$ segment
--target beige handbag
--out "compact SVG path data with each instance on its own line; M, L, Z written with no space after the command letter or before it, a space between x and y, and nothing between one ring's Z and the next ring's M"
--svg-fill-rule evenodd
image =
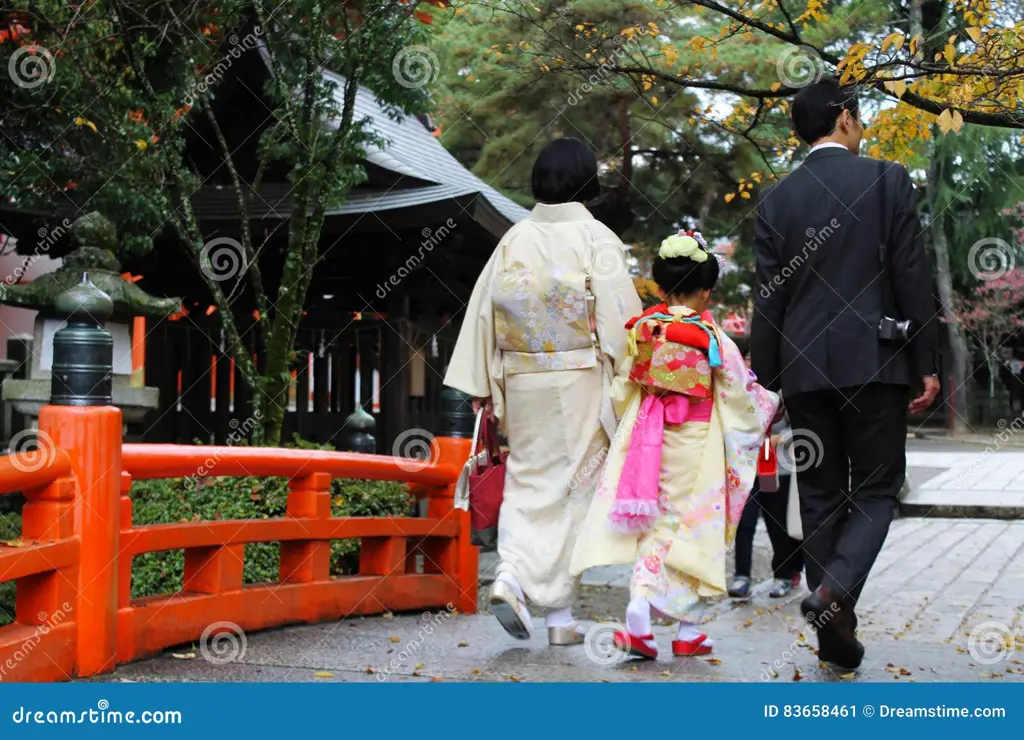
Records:
M800 512L800 505L796 473L791 475L788 497L786 525L789 536L798 540L803 540L802 524Z

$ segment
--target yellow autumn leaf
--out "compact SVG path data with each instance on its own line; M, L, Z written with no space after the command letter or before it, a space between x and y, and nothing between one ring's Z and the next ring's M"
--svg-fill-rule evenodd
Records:
M947 44L943 53L943 55L947 61L950 66L954 66L956 59L956 52L955 47L951 44Z
M897 98L902 98L907 88L907 84L905 80L894 80L892 81L886 81L884 84L885 88Z
M74 123L79 126L86 126L92 129L94 133L98 133L97 128L94 123L86 119L81 116L75 117Z
M143 150L147 148L148 144L144 139L138 139L134 142L138 150Z
M936 122L941 132L944 134L948 133L953 127L953 122L952 113L949 109L945 109L937 118Z
M724 200L727 204L732 202L733 201L735 197L735 193L729 193L724 196Z
M982 36L982 32L980 28L974 27L970 27L965 30L970 38L977 43L980 43Z
M951 125L954 132L959 133L962 128L963 128L964 122L962 115L959 111L954 110L952 114L952 121Z
M748 191L745 191L740 193L740 197L743 199L750 199L751 195Z
M658 103L658 97L656 96L652 96L651 100L654 105L657 105Z
M782 83L777 81L778 82L776 82L772 84L770 89L772 92L776 92L781 89L782 85Z
M334 674L330 672L326 671L318 671L313 674L314 678L324 679L329 678L333 678Z
M399 643L401 642L401 638L397 636L393 636L389 637L389 642L394 643Z
M575 26L575 29L578 31L582 31L584 30L584 26L581 24L579 24Z
M903 46L906 40L903 34L899 32L895 32L888 35L883 41L881 45L881 49L882 53L885 53L889 46L893 46L894 51L899 51Z

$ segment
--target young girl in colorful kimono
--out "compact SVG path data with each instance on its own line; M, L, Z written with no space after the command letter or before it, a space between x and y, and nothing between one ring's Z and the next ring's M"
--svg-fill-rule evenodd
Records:
M756 474L757 455L780 402L776 395L759 386L737 347L716 324L706 307L719 275L719 264L699 234L682 232L663 241L652 274L667 300L627 322L629 356L614 384L613 397L621 421L611 445L599 488L589 510L575 548L570 568L573 575L600 565L633 563L625 629L615 633L615 646L630 655L654 660L658 651L652 631L652 615L679 623L672 654L679 656L710 654L713 643L699 628L694 609L704 599L726 593L726 553Z

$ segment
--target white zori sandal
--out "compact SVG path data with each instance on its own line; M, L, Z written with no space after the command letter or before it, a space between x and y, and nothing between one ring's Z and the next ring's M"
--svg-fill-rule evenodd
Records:
M526 605L511 583L500 574L491 587L490 597L491 611L508 633L513 637L520 640L530 640L532 629L532 621Z

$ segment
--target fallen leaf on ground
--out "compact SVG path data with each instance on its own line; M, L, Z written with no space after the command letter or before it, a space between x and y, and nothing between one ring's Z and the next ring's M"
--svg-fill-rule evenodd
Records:
M385 612L385 613L381 615L383 619L391 620L394 619L394 614L390 612Z
M461 647L460 648L469 646L469 642L465 641L460 641L457 645L457 647Z
M365 674L366 673L370 675L376 674L373 668L368 666L365 670Z
M415 665L415 670L419 670L423 668L425 664L421 663L419 663Z
M660 672L660 676L664 678L670 678L672 675L671 671L667 670Z
M431 678L431 682L443 682L443 678L438 676L435 676Z
M172 657L176 659L180 659L184 660L195 659L197 655L193 652L183 654L179 653L172 653Z
M905 668L900 668L899 671L900 675L906 676L910 676L912 672Z
M482 672L478 669L473 669L471 673L473 674L471 675L478 675Z
M318 671L313 674L314 678L326 679L327 678L333 678L334 674L330 672L326 671Z
M508 679L513 682L520 682L521 680L520 678L514 675L510 675L509 674Z
M722 661L719 659L715 658L711 658L705 661L705 662L712 665L720 665Z
M794 672L792 677L792 681L798 681L802 680L803 677L799 669L794 668Z
M840 675L840 679L844 680L848 680L856 678L856 673L854 672L850 672L848 673Z
M389 642L394 643L399 643L401 642L401 638L396 636L393 636L389 637Z

